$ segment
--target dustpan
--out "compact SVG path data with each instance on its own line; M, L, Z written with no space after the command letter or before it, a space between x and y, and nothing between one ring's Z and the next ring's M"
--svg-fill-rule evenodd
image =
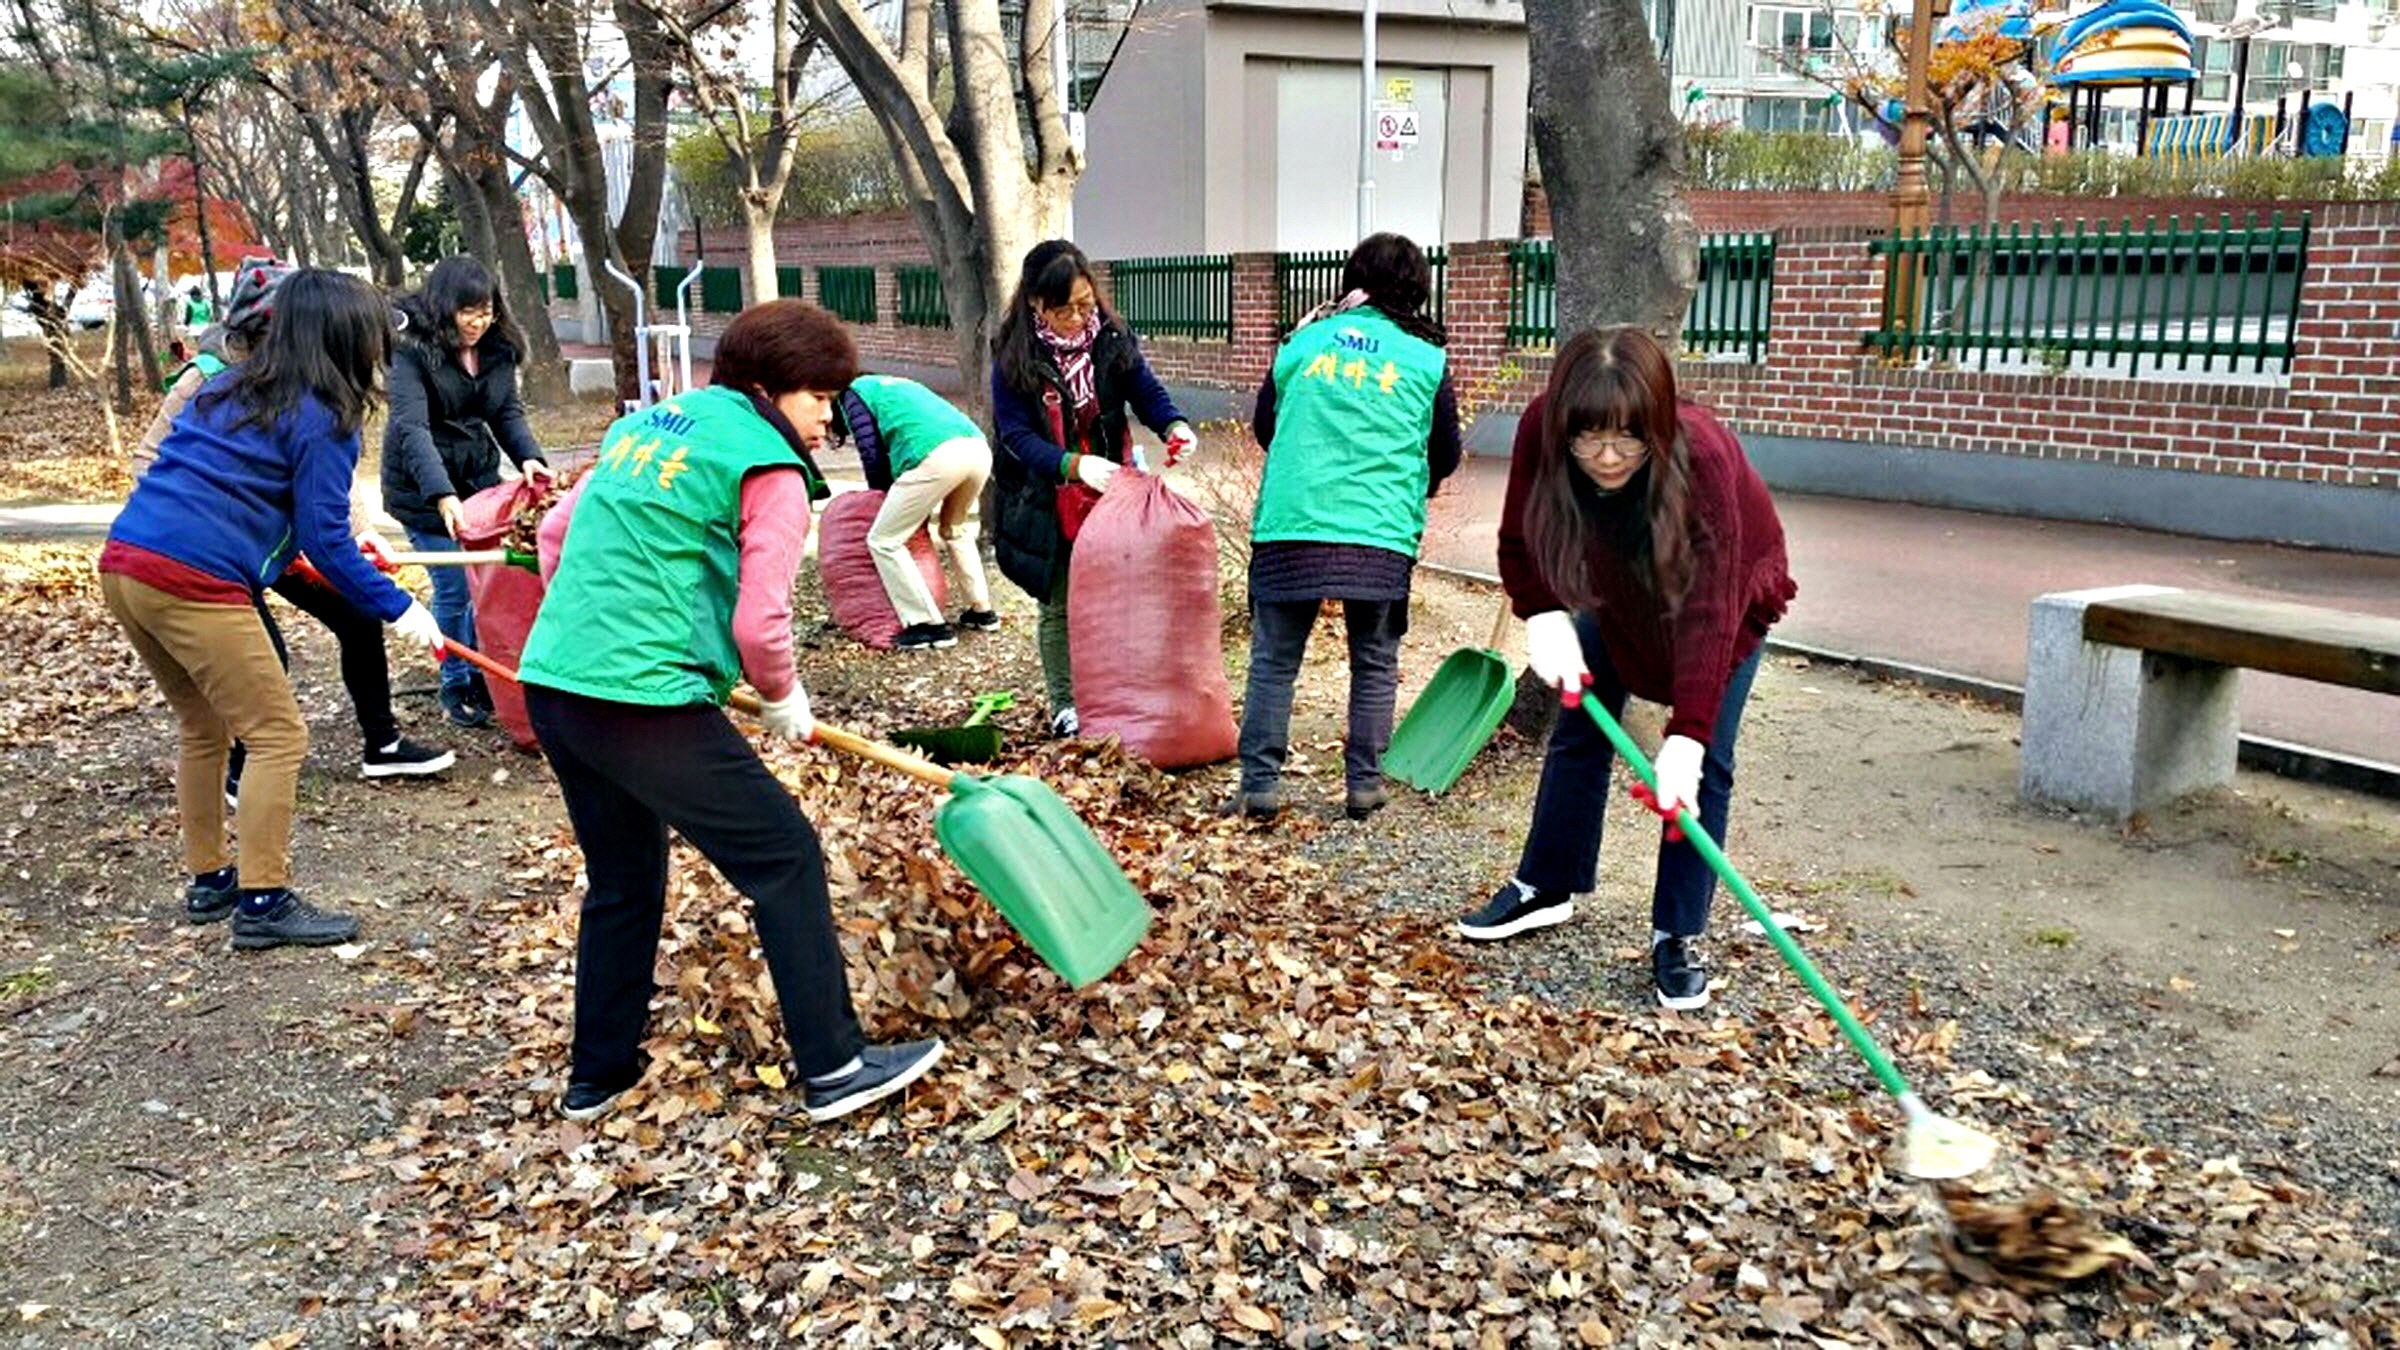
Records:
M1488 648L1461 648L1447 656L1397 727L1383 760L1385 775L1436 795L1450 789L1493 735L1515 699L1516 664L1501 652L1512 610L1503 597Z

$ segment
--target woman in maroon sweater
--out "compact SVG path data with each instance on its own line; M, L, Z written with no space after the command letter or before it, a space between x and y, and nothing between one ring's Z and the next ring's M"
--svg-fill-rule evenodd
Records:
M1570 693L1587 687L1619 716L1629 694L1669 705L1672 711L1656 761L1661 812L1692 805L1712 837L1723 840L1733 779L1735 738L1767 630L1796 594L1773 501L1732 435L1705 408L1677 399L1672 360L1646 331L1626 328L1578 334L1560 350L1546 391L1525 410L1516 438L1500 530L1499 567L1513 610L1526 619L1530 660L1536 675ZM1529 832L1517 873L1459 927L1471 939L1496 940L1568 920L1574 894L1593 889L1613 750L1588 716L1573 711L1560 718L1548 748ZM1662 840L1652 903L1652 972L1661 1006L1689 1011L1707 1004L1708 983L1689 946L1705 928L1716 879L1689 843Z

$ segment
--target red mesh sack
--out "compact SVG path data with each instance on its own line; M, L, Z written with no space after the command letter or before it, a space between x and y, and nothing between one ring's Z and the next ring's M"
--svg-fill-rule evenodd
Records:
M1117 737L1128 752L1163 769L1213 764L1235 755L1238 737L1223 660L1216 529L1207 514L1156 476L1128 471L1116 475L1084 522L1072 553L1068 610L1070 657L1082 735Z
M850 637L875 650L890 650L902 626L883 584L866 540L887 494L870 490L838 494L825 504L820 515L818 546L820 575L832 618ZM924 577L937 610L947 611L948 600L941 564L928 532L920 530L909 541L909 549Z

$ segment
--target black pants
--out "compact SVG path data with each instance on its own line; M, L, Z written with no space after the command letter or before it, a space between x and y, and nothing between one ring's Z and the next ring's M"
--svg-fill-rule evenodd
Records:
M691 843L753 904L753 919L783 1014L788 1044L801 1076L823 1075L841 1067L864 1046L832 917L820 844L812 826L720 709L705 705L658 708L601 700L530 685L524 689L531 725L552 766L584 856L589 883L579 923L572 1079L612 1087L638 1079L665 903L669 826Z
M1560 713L1547 749L1532 818L1516 877L1535 889L1579 893L1593 891L1615 749L1585 711L1568 708ZM1691 938L1705 932L1716 882L1715 874L1689 841L1667 842L1662 824L1652 903L1652 927L1658 931ZM1702 825L1721 846L1725 843L1735 768L1735 745L1748 695L1761 660L1755 652L1731 673L1703 761L1696 813ZM1575 618L1586 663L1593 676L1591 692L1613 716L1621 719L1629 696L1589 613Z
M1261 795L1278 787L1287 754L1294 685L1322 602L1254 601L1252 641L1239 745L1242 792ZM1342 600L1350 673L1347 732L1345 739L1345 787L1363 791L1382 786L1382 758L1393 732L1398 680L1398 656L1408 625L1408 601Z
M338 639L341 679L355 711L366 748L380 749L398 738L398 724L392 708L391 686L382 623L348 601L329 586L289 570L270 587L275 593L322 624ZM257 595L256 606L278 656L288 670L289 650L261 595Z

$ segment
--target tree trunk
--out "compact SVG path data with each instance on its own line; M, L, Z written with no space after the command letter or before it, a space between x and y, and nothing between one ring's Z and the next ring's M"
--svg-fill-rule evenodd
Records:
M152 333L141 297L139 279L130 245L120 235L114 245L114 313L115 404L120 415L132 412L132 353L137 352L148 388L157 389L163 382L163 373L152 339Z
M213 312L220 309L222 302L216 272L203 175L203 161L196 132L188 108L184 114L187 152L191 162L196 229L201 252L203 283Z
M48 282L26 285L27 311L39 330L48 357L47 388L53 390L67 388L70 376L68 357L70 338L66 307L57 297L54 287Z
M1696 230L1680 193L1684 150L1667 83L1638 0L1526 0L1531 86L1530 127L1551 209L1557 259L1557 324L1560 337L1588 328L1638 323L1675 349L1697 272Z
M528 347L519 366L525 399L544 406L564 400L568 393L565 369L538 268L525 232L521 203L510 180L505 161L495 154L475 159L474 205L490 237L497 268Z
M742 196L747 252L747 301L752 305L778 298L777 262L773 229L776 218L776 202L767 198L763 190L743 192Z

